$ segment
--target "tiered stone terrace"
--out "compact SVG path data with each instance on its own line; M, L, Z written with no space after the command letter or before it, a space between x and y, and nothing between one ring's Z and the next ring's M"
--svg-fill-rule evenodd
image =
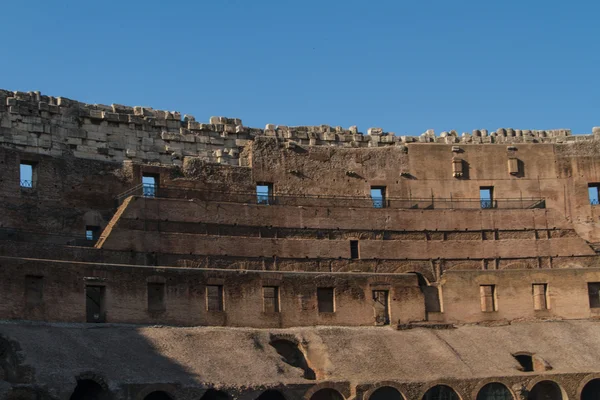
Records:
M357 127L291 127L269 124L263 129L245 127L240 119L213 117L203 124L192 116L144 107L92 105L33 92L0 92L0 319L0 399L202 400L363 400L542 400L593 399L600 393L599 330L595 321L600 313L600 208L600 128L592 128L592 135L571 135L571 130L477 130L459 135L454 131L402 137L375 127L361 134ZM382 199L372 198L371 190L380 191Z

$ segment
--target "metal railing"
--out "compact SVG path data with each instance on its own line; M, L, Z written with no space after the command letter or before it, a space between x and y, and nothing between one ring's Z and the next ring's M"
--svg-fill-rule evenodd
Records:
M33 181L31 180L20 180L20 186L23 188L33 188Z
M199 199L197 200L267 205L336 207L365 208L425 209L520 209L545 208L545 200L541 198L512 198L485 200L477 198L396 198L392 197L378 198L373 198L369 196L336 196L269 194L250 192L228 192L172 186L140 184L118 195L117 199L119 206L124 199L132 195L161 198L182 199Z

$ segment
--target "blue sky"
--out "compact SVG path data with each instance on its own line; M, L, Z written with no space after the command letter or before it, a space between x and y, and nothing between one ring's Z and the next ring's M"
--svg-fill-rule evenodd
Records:
M427 129L468 131L486 128L544 129L571 128L574 133L587 133L600 124L600 1L398 1L286 1L237 0L189 1L9 1L2 5L0 33L4 39L0 72L0 87L11 90L41 90L44 94L63 96L91 103L141 105L193 114L200 121L207 121L211 115L241 118L246 126L263 127L267 123L287 125L356 125L364 132L373 125L398 134L420 134Z

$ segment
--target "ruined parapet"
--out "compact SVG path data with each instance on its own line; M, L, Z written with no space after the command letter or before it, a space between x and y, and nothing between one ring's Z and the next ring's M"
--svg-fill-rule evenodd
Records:
M398 136L379 127L369 128L366 135L360 132L356 126L346 127L325 125L288 127L283 125L267 124L264 129L245 127L239 118L211 117L207 123L197 121L193 115L183 115L176 111L167 111L138 106L87 104L62 97L45 96L38 92L16 92L0 90L0 145L19 149L28 152L57 156L71 155L76 157L113 162L128 160L166 165L182 165L184 157L195 157L207 162L231 165L248 165L243 149L258 136L274 137L293 146L329 146L353 148L369 147L402 146L409 143L479 144L544 143L564 143L600 140L600 128L595 128L592 135L571 135L571 131L566 129L550 130L517 130L510 128L502 128L490 133L486 130L478 130L460 135L455 131L442 132L438 137L431 129L418 136Z

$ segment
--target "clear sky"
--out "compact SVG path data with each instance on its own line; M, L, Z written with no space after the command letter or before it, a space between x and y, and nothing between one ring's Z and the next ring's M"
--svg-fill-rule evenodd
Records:
M35 91L92 103L141 105L193 114L199 122L207 122L211 115L241 118L246 126L263 127L267 123L286 125L356 125L364 132L373 125L399 134L419 134L430 128L436 131L509 128L532 129L571 128L574 133L589 133L600 121L600 1L509 0L487 1L440 1L216 0L162 1L14 0L1 3L0 34L3 39L0 67L0 87L8 90Z

